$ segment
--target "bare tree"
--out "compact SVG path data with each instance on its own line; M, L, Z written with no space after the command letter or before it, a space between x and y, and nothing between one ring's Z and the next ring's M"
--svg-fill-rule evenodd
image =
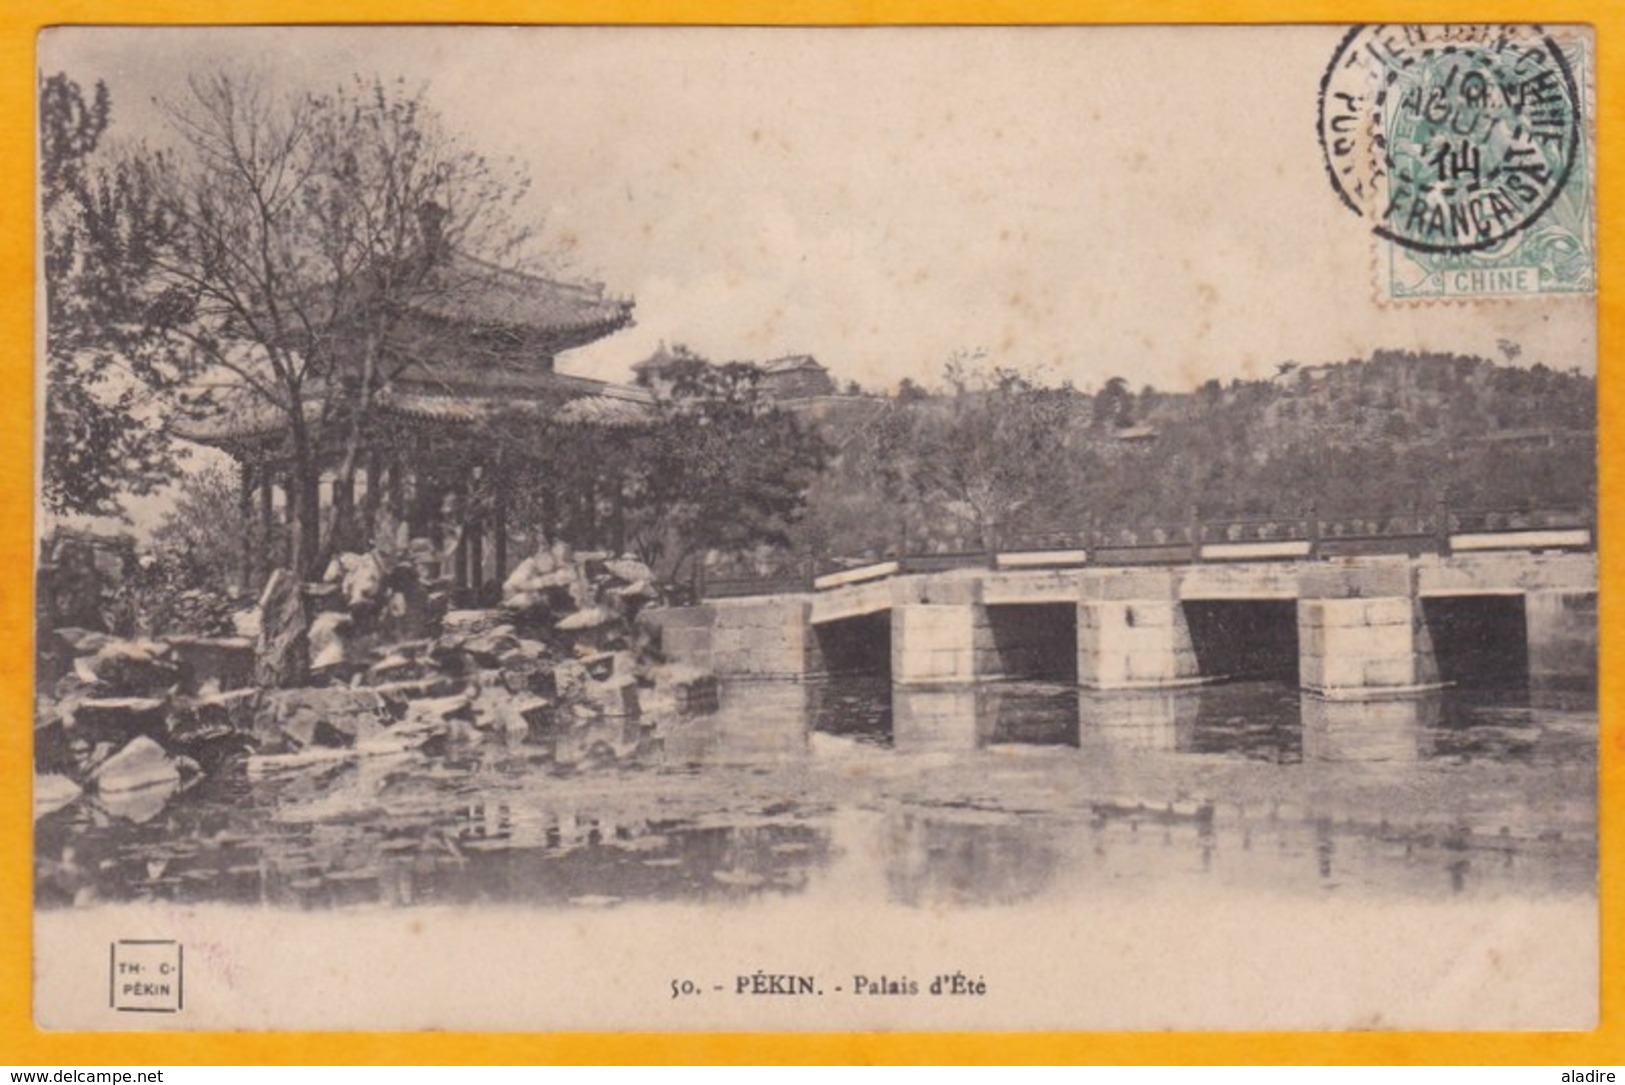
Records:
M185 343L217 409L266 413L285 436L277 454L287 463L293 570L308 576L323 562L337 524L320 516L318 496L322 470L333 469L340 486L349 487L380 390L458 331L446 317L516 257L529 236L510 216L527 183L522 173L463 148L442 127L422 95L397 83L356 81L329 94L281 93L259 79L221 72L191 80L189 98L164 105L181 147L159 170L175 235L156 262L175 313L174 334Z

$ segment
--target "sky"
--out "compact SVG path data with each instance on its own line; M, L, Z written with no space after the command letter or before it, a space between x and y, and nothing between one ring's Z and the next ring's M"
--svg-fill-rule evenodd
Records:
M1497 358L1501 339L1521 345L1520 363L1596 372L1595 305L1585 298L1390 307L1376 301L1376 238L1332 193L1316 139L1316 91L1340 28L690 29L683 28L414 28L64 29L42 37L41 70L109 84L119 139L167 139L154 99L184 100L189 73L253 67L280 84L326 90L356 73L425 86L428 99L466 147L524 163L534 181L524 209L564 271L636 299L636 326L559 358L563 371L620 381L663 340L721 361L812 353L840 380L888 388L904 377L931 383L956 352L985 352L987 361L1091 389L1113 376L1181 391L1208 379L1269 376L1283 360L1315 365L1393 348L1448 350Z

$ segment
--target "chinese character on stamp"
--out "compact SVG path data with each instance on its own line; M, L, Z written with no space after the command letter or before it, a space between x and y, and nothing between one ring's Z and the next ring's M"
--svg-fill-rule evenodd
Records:
M1362 26L1345 35L1323 77L1319 113L1320 137L1329 176L1343 203L1371 224L1378 300L1395 302L1592 293L1596 282L1592 213L1592 140L1589 124L1590 38L1578 29L1511 26Z

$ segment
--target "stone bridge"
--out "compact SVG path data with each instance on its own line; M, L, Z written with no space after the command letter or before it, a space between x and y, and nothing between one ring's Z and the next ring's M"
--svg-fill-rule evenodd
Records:
M796 678L855 672L887 674L897 686L954 685L1001 677L1045 677L1100 690L1162 690L1235 676L1288 680L1329 700L1363 700L1402 696L1482 675L1557 682L1595 680L1597 563L1589 531L1545 538L1464 540L1450 552L1313 558L1287 555L1261 561L1256 551L1177 564L1093 566L1082 552L1005 560L1003 554L979 567L910 573L897 562L883 562L818 578L810 590L731 598L650 613L668 657L711 669L723 677Z

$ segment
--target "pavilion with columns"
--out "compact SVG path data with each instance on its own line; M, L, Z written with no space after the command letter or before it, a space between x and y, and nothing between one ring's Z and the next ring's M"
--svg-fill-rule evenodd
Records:
M646 389L558 373L554 363L559 354L591 343L632 324L633 301L607 295L600 285L556 280L488 264L454 253L444 259L478 288L418 302L409 317L431 333L418 338L421 350L392 359L388 374L375 389L351 471L343 472L331 449L323 463L320 514L334 525L333 552L366 547L369 531L385 507L411 538L426 538L445 549L444 570L454 589L465 592L500 583L509 569L507 487L492 484L501 464L481 450L482 423L502 415L621 426L644 417L652 398ZM242 587L255 592L272 569L288 560L289 425L285 412L255 396L226 398L212 413L174 425L179 436L226 452L237 464L240 479L239 512L242 523Z

